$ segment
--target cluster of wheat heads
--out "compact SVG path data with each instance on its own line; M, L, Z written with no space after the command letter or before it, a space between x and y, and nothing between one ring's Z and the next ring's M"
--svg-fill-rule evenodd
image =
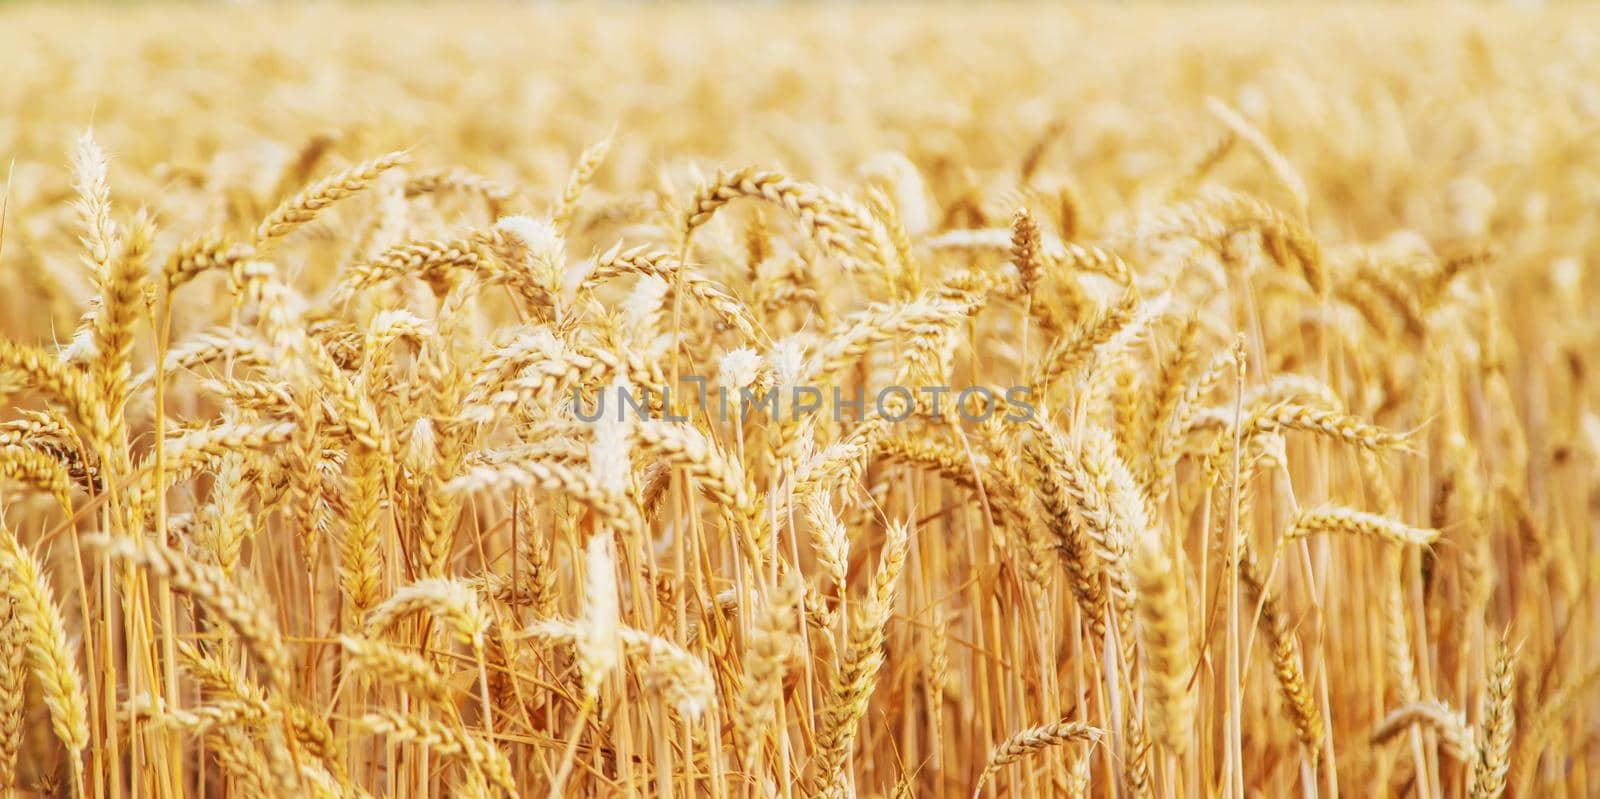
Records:
M1592 796L1597 669L1593 538L1600 421L1588 375L1600 336L1587 319L1600 59L1579 15L1186 11L641 9L602 16L496 7L457 14L365 7L189 16L172 11L0 11L0 152L9 164L0 247L0 786L17 796L1310 796ZM716 392L779 397L744 416L697 404L688 376ZM638 414L589 420L592 402L630 387L652 389ZM822 394L820 410L793 413L798 388Z

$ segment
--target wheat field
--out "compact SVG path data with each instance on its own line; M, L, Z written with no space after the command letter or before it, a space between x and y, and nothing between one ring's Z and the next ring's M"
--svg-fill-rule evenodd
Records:
M0 6L0 790L14 797L1325 797L1600 796L1599 421L1594 259L1600 258L1600 10L1591 7L1363 6L398 6Z

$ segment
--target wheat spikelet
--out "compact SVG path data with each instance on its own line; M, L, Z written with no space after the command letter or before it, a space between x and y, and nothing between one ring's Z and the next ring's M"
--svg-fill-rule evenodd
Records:
M226 662L214 652L188 642L178 642L177 653L179 663L198 682L205 693L246 701L262 700L261 706L265 707L260 688L246 680L243 674L233 664Z
M585 190L604 161L610 149L614 135L612 134L585 149L574 166L565 188L556 207L551 213L551 223L560 234L566 235L571 226L578 202Z
M1384 717L1372 734L1373 743L1388 742L1408 730L1414 725L1422 724L1431 728L1438 734L1443 751L1458 761L1467 762L1475 758L1476 748L1472 732L1463 713L1453 710L1441 702L1429 701L1405 705L1397 708Z
M739 171L723 174L700 188L685 210L681 230L686 240L721 208L733 200L746 197L765 200L784 208L797 217L808 234L814 237L824 249L856 257L866 265L883 267L889 263L885 249L886 234L881 223L854 202L827 190L791 179L779 172L758 167L750 167Z
M1239 578L1251 602L1260 604L1258 620L1285 706L1293 722L1300 743L1314 763L1319 756L1325 739L1322 713L1307 681L1299 641L1282 616L1276 599L1266 585L1252 554L1247 549L1242 552L1238 562Z
M850 627L850 633L831 682L817 745L818 753L814 781L815 793L838 798L846 794L846 764L852 752L860 723L867 711L869 701L885 659L882 650L890 609L885 607L872 595L855 605Z
M217 727L261 727L268 722L266 709L260 705L244 701L224 699L215 704L183 709L167 707L158 697L144 696L130 700L130 710L137 716L153 719L160 724L180 729L195 734L204 734Z
M367 636L376 636L391 629L403 619L415 613L429 613L446 623L459 641L477 649L483 646L485 636L492 622L479 601L477 595L465 581L445 578L425 578L400 587L366 614L364 628Z
M1023 294L1031 295L1038 283L1042 272L1040 231L1027 209L1023 207L1013 217L1011 237L1011 257L1021 277Z
M244 409L272 413L286 413L293 410L295 399L281 383L266 381L201 379L198 383L201 391Z
M1505 790L1515 726L1515 654L1503 641L1496 649L1487 675L1486 688L1482 703L1482 716L1476 734L1475 756L1470 784L1470 793L1473 799L1495 799Z
M430 282L440 281L452 270L467 270L490 269L482 244L470 236L456 239L412 241L386 249L370 261L362 264L351 271L350 286L357 289L375 285L385 280L406 276L415 276Z
M335 203L369 187L386 171L409 161L409 155L404 152L394 152L356 165L315 182L286 200L264 218L255 229L252 243L255 248L261 249L310 221L322 210Z
M1135 293L1130 291L1114 304L1102 309L1071 333L1052 344L1031 372L1030 382L1037 386L1046 387L1063 375L1074 373L1092 358L1101 359L1113 356L1144 331L1166 306L1166 298L1143 302Z
M8 596L0 604L0 787L9 788L17 784L17 758L22 746L25 720L24 701L29 632L24 619L19 615L16 602Z
M1044 749L1073 742L1084 742L1097 743L1103 733L1099 729L1080 722L1063 720L1020 730L995 746L990 753L986 764L977 781L973 796L979 796L984 783L1003 767Z
M1322 434L1371 450L1392 449L1404 445L1405 437L1384 430L1342 413L1326 411L1291 403L1284 403L1271 406L1253 415L1245 424L1245 429L1255 433L1265 433L1283 429L1303 430Z
M659 692L667 703L684 717L691 720L696 719L716 705L716 688L712 673L701 659L665 639L628 627L622 627L619 631L625 649L645 687Z
M410 691L435 702L443 702L449 694L445 676L420 656L379 640L341 636L339 642L348 656L347 663L351 669L367 673L375 679L386 683L403 685Z
M1171 213L1175 229L1216 241L1242 229L1249 229L1258 232L1264 248L1278 264L1297 268L1302 278L1315 295L1325 294L1329 284L1321 246L1304 226L1276 208L1252 196L1230 190L1206 189L1197 199L1176 208Z
M1232 108L1214 97L1206 97L1206 109L1228 127L1232 136L1245 142L1268 167L1275 177L1292 196L1302 217L1309 205L1308 191L1303 181L1284 155L1274 147L1263 133Z
M29 446L2 446L0 450L0 480L19 482L52 495L64 509L70 509L72 505L70 495L74 482L68 468L45 451Z
M219 568L198 563L180 553L152 541L139 542L131 539L94 536L83 539L85 545L99 549L107 558L127 561L169 582L174 591L190 596L210 613L229 626L261 669L261 677L277 690L283 688L289 677L289 658L277 626L262 605L228 582Z
M925 337L929 329L942 330L954 325L964 317L966 310L958 303L943 299L921 298L907 303L876 306L860 314L840 329L830 334L809 357L804 368L803 377L821 383L841 371L854 365L876 345L919 332Z
M1420 693L1403 595L1405 573L1403 556L1397 547L1388 547L1383 555L1382 579L1384 583L1382 604L1386 627L1385 644L1385 653L1394 672L1396 692L1401 702L1410 703L1418 700Z
M1117 606L1124 617L1123 633L1132 636L1132 611L1136 594L1131 575L1132 552L1136 536L1150 529L1148 502L1141 492L1125 462L1119 454L1114 433L1094 425L1083 432L1079 463L1083 477L1094 485L1085 487L1084 498L1106 509L1109 522L1100 529L1090 528L1096 553L1104 563Z
M897 201L879 185L875 184L868 187L866 194L866 206L871 215L881 221L893 254L893 266L895 270L890 276L891 289L899 289L913 295L922 289L922 266L915 253L911 233L907 228Z
M207 741L213 750L221 771L230 776L241 791L247 791L254 795L268 795L278 786L264 757L245 733L233 728L226 728L216 734L208 737Z
M624 525L631 525L637 516L633 508L623 499L603 489L591 474L570 465L542 460L519 459L501 463L489 464L472 468L446 483L442 489L447 492L474 492L501 486L514 486L535 487L556 493L591 508L603 519L615 521Z
M126 234L120 238L110 261L101 275L99 305L94 314L92 343L98 357L94 367L108 415L113 421L119 419L127 398L127 383L131 371L130 360L133 343L133 330L147 278L145 262L153 234L151 223L142 214L134 220Z
M817 558L825 573L829 575L837 586L844 587L846 580L849 558L849 540L848 531L831 508L825 494L819 492L810 495L806 502L805 513L812 527Z
M728 325L739 332L745 340L756 340L758 336L756 324L747 307L727 288L693 268L685 268L675 255L645 245L624 249L620 243L596 257L593 269L585 279L585 283L595 283L616 275L635 273L655 276L682 290L712 310Z
M1145 532L1139 538L1132 562L1132 569L1138 594L1139 638L1144 655L1144 694L1154 742L1182 754L1192 736L1194 702L1187 686L1192 671L1189 622L1181 588L1182 573L1158 536Z
M582 622L576 641L579 668L583 678L584 691L591 699L597 696L604 680L618 665L622 656L615 559L611 537L602 534L592 536L585 547Z
M253 249L247 245L231 242L225 238L214 235L204 235L184 241L166 261L162 268L162 273L165 291L169 294L206 273L216 271L231 273L255 256Z
M886 613L892 612L899 584L904 568L910 542L910 528L905 522L893 521L886 528L883 545L877 569L873 575L871 599Z
M1059 249L1051 249L1047 251L1052 263L1052 268L1073 270L1102 275L1120 284L1131 286L1133 281L1133 273L1128 264L1116 253L1102 247L1076 242L1068 242L1061 245Z
M342 588L349 599L352 615L358 619L377 604L382 580L380 542L381 482L378 464L370 454L362 453L351 461L351 492L347 525L340 543L339 574Z
M902 524L891 524L871 590L856 606L851 621L849 638L838 662L831 684L818 742L818 756L815 775L816 791L831 796L843 796L847 786L844 768L852 752L858 731L885 660L883 648L908 543L908 531Z
M598 681L626 662L643 686L660 694L664 700L684 717L693 720L716 705L716 686L711 671L702 660L674 643L636 628L613 624L608 637L603 624L584 619L576 621L550 619L538 622L524 629L523 634L530 637L572 645L579 653L580 670L586 675L593 674ZM586 686L592 678L585 676ZM608 648L607 640L614 643Z
M271 363L271 356L260 341L231 328L218 328L195 335L168 348L161 370L168 375L193 369L210 362L230 360L238 367L265 367ZM135 393L154 382L156 375L155 369L147 369L137 374L130 383L130 390Z
M516 195L513 190L494 180L462 168L448 168L422 172L409 177L402 186L403 195L408 198L451 191L468 192L481 195L495 209L512 201Z
M1102 538L1110 524L1108 516L1097 506L1080 501L1087 498L1087 482L1068 459L1057 432L1039 423L1032 443L1023 449L1024 456L1036 474L1037 496L1048 517L1047 525L1057 541L1057 549L1070 578L1071 588L1097 636L1103 634L1106 602L1101 576L1102 568L1090 553L1091 542L1096 533Z
M29 387L53 394L67 407L76 422L84 427L89 440L94 442L109 441L111 423L89 378L80 370L66 365L37 348L16 344L8 339L0 338L0 371L15 371L27 378Z
M745 518L753 517L756 513L741 463L715 448L698 430L686 425L646 419L631 428L642 449L681 469L692 478L708 498Z
M1296 517L1284 536L1284 541L1306 537L1323 532L1375 538L1403 545L1427 546L1439 538L1438 530L1412 527L1382 516L1335 506L1321 506L1302 510Z
M93 129L85 129L78 139L72 153L72 176L73 188L77 198L73 203L83 229L83 236L80 240L87 249L87 261L92 271L101 272L107 268L117 239L117 228L111 218L111 207L108 181L109 159L94 137Z
M786 663L796 647L797 610L801 600L802 587L797 578L792 578L763 600L757 614L751 640L745 652L739 699L732 712L736 738L747 753L744 759L753 766L758 759L758 751L762 741L775 719L774 703L781 698L782 680Z
M136 512L146 512L156 493L191 476L202 468L230 453L265 449L289 441L296 430L295 424L290 422L275 422L251 424L226 421L214 427L182 433L162 443L165 470L162 475L167 485L158 485L156 472L145 471L131 491L131 504Z
M35 556L23 549L11 531L0 524L0 573L6 577L6 592L10 599L13 625L22 625L26 641L26 662L42 690L54 734L72 756L75 785L82 788L82 761L78 758L90 741L88 705L76 659L76 647L69 642L66 624L53 598L51 589Z
M371 734L386 735L396 740L418 744L440 754L460 757L485 778L502 789L515 794L516 788L509 762L493 743L472 734L463 729L414 716L407 716L388 710L376 710L362 716L359 721L361 727Z

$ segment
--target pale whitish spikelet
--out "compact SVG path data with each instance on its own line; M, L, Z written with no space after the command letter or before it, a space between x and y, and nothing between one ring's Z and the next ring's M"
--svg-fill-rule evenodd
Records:
M920 234L928 230L932 221L925 184L920 171L906 156L898 152L888 151L873 156L864 163L861 170L868 180L878 181L888 185L893 194L894 202L903 226L912 234Z
M805 366L804 356L805 348L797 336L788 336L776 342L770 350L769 357L776 376L780 394L786 394L802 380Z
M655 329L669 288L668 283L660 277L652 274L646 274L640 276L633 289L622 304L623 318L629 329L643 333Z
M414 475L423 475L431 472L437 457L435 428L431 419L425 417L419 419L413 424L405 455L405 466Z
M818 561L825 572L831 577L842 590L848 572L849 552L848 530L832 510L826 493L819 492L806 498L805 514L812 527Z
M562 273L561 294L564 303L570 305L575 299L579 291L585 283L596 270L598 266L598 261L594 256L571 262Z
M369 352L402 337L416 337L424 335L429 326L422 318L407 310L398 309L381 311L374 315L365 332Z
M935 250L952 249L984 249L1003 250L1010 247L1011 234L1009 228L992 228L990 229L960 229L948 231L928 238L925 243L930 248Z
M1491 219L1496 203L1495 192L1482 182L1473 178L1460 178L1447 184L1444 199L1457 235L1466 239L1481 239L1488 233Z
M403 243L409 208L403 188L397 185L388 185L377 193L378 199L375 217L377 221L366 240L364 253L380 253L389 248ZM393 173L388 173L380 180L380 184L390 180Z
M61 351L61 360L67 364L79 365L91 362L98 356L98 349L96 345L92 326L84 325L78 328L67 347Z
M1570 298L1576 298L1581 296L1584 267L1582 259L1574 257L1557 259L1550 267L1550 280L1560 296Z
M535 262L552 271L563 267L565 259L565 244L560 234L548 221L524 215L515 215L500 218L494 225L494 229L514 238L527 250L529 255Z
M613 404L603 408L600 417L594 424L594 441L589 450L589 464L591 473L598 485L615 496L625 494L631 469L631 431L634 420L631 410L619 406L615 398L632 393L632 388L625 378L620 378L605 390L603 395L614 398Z
M94 137L92 129L86 129L79 137L72 154L73 187L78 199L72 204L80 216L84 231L83 241L89 250L89 259L92 267L103 270L112 255L110 250L116 235L115 224L111 221L108 183L109 159Z
M602 682L619 664L622 654L619 633L620 617L619 602L611 537L606 534L597 534L591 537L585 549L584 592L580 634L577 639L578 661L585 692L591 699L597 697Z
M72 158L73 188L82 195L91 196L104 192L108 177L109 160L104 151L98 144L91 129L85 129L78 139Z
M741 347L730 351L722 358L718 375L719 386L731 395L754 384L759 375L762 362L761 356L749 347Z

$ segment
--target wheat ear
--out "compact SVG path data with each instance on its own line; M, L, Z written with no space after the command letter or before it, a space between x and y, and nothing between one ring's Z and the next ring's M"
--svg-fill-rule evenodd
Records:
M1026 728L1015 733L993 748L974 788L973 798L981 795L983 785L1004 766L1017 762L1027 756L1045 749L1073 742L1098 742L1103 734L1101 730L1081 722L1062 720L1055 722Z

